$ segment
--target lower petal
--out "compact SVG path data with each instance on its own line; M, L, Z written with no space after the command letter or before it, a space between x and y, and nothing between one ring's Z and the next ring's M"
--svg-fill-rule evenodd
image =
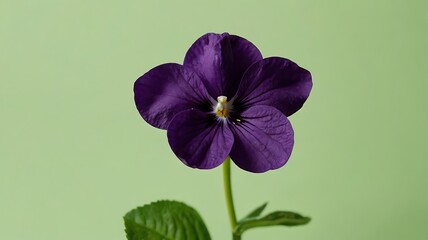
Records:
M230 152L234 141L233 135L230 129L223 121L219 121L215 116L195 109L190 109L181 112L176 115L171 122L167 130L168 140L171 148L175 154L183 163L192 168L207 169L214 168L222 164Z
M258 173L279 168L283 166L288 160L292 151L294 143L294 133L291 124L286 117L280 111L273 107L267 106L254 106L244 111L241 115L242 119L231 127L234 137L234 143L230 155L233 161L241 168L247 171Z

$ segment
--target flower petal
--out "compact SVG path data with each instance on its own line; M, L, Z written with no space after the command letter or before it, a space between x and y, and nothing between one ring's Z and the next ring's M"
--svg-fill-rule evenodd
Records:
M231 98L235 94L238 88L240 82L246 70L253 64L263 59L262 55L257 47L249 41L241 37L234 35L230 35L229 38L232 54L233 60L232 58L231 76L230 83L227 87L227 93Z
M278 109L287 116L291 115L301 108L308 97L312 87L312 80L310 72L300 67L295 63L288 59L277 57L270 57L262 60L252 65L245 73L241 82L234 100L236 105L244 108L256 105L267 105L272 106Z
M204 35L194 42L186 54L184 61L184 66L193 68L202 78L209 92L213 98L220 96L227 96L230 98L235 94L243 74L250 65L262 59L261 53L252 43L245 39L234 35L230 35L226 33L220 34L209 33Z
M194 109L186 110L176 115L167 130L168 140L171 148L175 154L183 163L192 168L207 169L215 168L216 167L223 163L223 162L229 154L233 144L234 139L229 127L222 121L219 121L214 115Z
M294 133L291 124L285 116L280 111L273 107L267 106L254 106L242 112L240 121L230 126L235 140L230 155L232 160L241 168L248 171L257 173L275 169L282 167L288 160L291 154L294 143Z
M136 80L134 87L134 99L138 110L142 117L150 124L155 127L163 129L167 128L174 115L184 110L189 109L194 107L199 108L211 108L210 98L203 84L195 73L186 69L182 65L172 63L157 66Z

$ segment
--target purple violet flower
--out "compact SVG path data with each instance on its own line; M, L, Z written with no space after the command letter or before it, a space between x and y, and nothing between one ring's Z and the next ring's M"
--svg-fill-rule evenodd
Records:
M183 163L192 168L209 169L219 166L229 156L241 168L247 171L258 173L280 168L288 161L294 145L294 132L287 117L299 110L308 97L312 87L311 73L290 60L278 57L263 58L259 50L249 41L241 37L225 33L221 34L208 33L198 39L186 53L183 65L172 63L163 64L152 69L136 80L134 87L135 101L138 110L144 120L154 127L167 130L167 135L170 146L175 154Z

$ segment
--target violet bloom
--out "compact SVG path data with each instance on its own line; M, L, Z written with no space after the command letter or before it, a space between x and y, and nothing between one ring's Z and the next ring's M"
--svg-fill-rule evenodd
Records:
M229 156L241 168L247 171L258 173L282 167L288 160L292 151L294 142L294 132L287 117L299 110L308 97L312 87L311 73L288 59L277 57L263 58L259 50L249 40L233 35L208 33L198 39L186 53L183 65L172 63L163 64L152 69L138 79L134 84L135 101L138 111L145 120L154 127L167 130L168 141L172 150L183 163L192 168L209 169L217 167Z

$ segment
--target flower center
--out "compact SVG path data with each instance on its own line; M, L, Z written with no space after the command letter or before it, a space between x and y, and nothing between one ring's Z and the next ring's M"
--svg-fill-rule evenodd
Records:
M217 116L221 118L225 118L227 117L229 113L229 109L228 105L227 98L226 96L218 96L217 99L217 103L214 108L214 112Z

